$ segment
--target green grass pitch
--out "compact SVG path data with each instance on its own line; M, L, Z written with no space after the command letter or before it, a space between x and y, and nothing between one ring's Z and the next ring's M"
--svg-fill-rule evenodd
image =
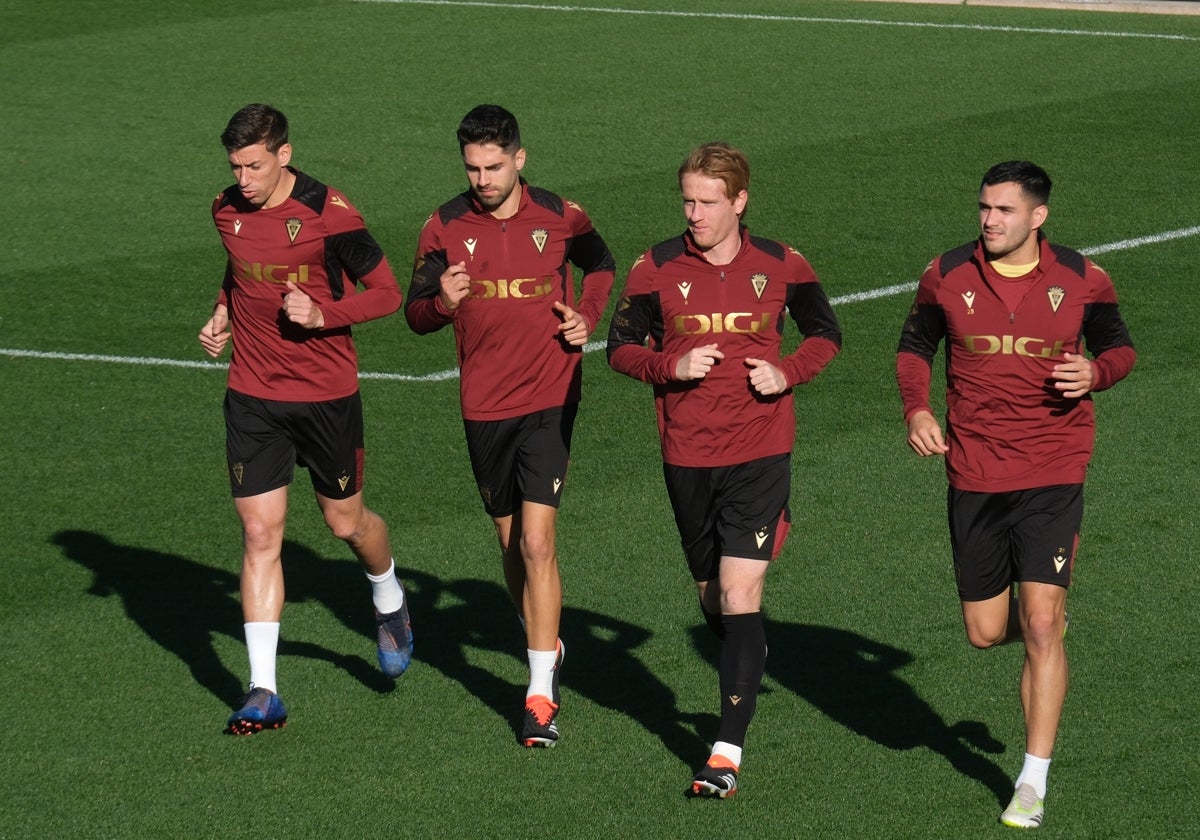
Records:
M0 281L0 455L0 709L0 837L575 838L655 837L946 838L1004 836L996 819L1021 760L1017 648L974 652L961 634L945 535L942 464L908 452L891 370L911 292L875 293L915 281L930 257L975 236L975 188L989 164L1019 156L1041 163L1056 181L1047 230L1055 241L1088 251L1113 275L1140 357L1130 379L1098 397L1099 434L1071 609L1072 684L1051 776L1045 836L1074 838L1191 837L1197 818L1197 381L1195 267L1200 259L1200 17L934 5L772 0L596 0L590 3L108 0L0 0ZM223 468L222 370L205 361L196 340L220 281L223 256L209 217L210 199L231 180L217 137L231 113L249 101L269 101L290 115L298 167L348 192L385 248L405 289L418 230L431 210L466 184L453 133L459 117L478 102L504 103L521 119L531 181L583 203L616 253L619 283L639 252L682 227L674 169L693 144L721 138L747 149L754 170L748 221L754 232L793 243L812 260L846 331L844 353L798 397L792 537L767 582L770 661L735 800L691 801L683 792L715 731L716 677L665 499L649 388L609 371L599 351L585 356L585 391L559 536L566 597L563 741L554 751L522 751L513 737L525 676L522 637L502 588L495 542L470 478L453 377L452 336L415 337L399 316L357 328L367 415L367 502L386 517L413 606L417 662L394 687L376 673L366 584L345 548L324 530L302 472L296 482L284 559L289 591L278 667L289 727L242 740L220 734L247 674L236 585L241 542Z

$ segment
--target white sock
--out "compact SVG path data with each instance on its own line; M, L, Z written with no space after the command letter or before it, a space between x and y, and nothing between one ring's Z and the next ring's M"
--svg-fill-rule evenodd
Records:
M276 671L276 656L280 626L280 622L246 622L244 628L250 667L250 682L252 686L266 689L277 694Z
M1042 758L1026 753L1022 770L1013 787L1017 787L1024 783L1029 784L1034 788L1039 798L1044 798L1046 793L1048 771L1051 762L1051 758Z
M718 741L714 743L712 750L712 756L720 756L728 760L735 768L739 768L742 758L742 747L735 746L726 742Z
M553 672L557 657L557 648L549 651L536 651L531 649L527 650L530 674L530 682L526 697L529 698L536 695L540 695L553 699L552 690Z
M388 571L378 576L366 573L366 577L371 582L373 604L380 614L386 615L398 611L404 604L404 591L395 573L394 561L392 561Z

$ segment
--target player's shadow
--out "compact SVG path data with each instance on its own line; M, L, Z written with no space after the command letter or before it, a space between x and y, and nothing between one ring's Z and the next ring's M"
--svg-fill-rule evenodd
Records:
M117 544L101 535L87 531L67 530L55 533L50 541L61 548L65 557L92 571L93 580L87 594L98 597L119 597L129 619L153 641L187 665L195 681L224 703L235 702L245 690L245 680L230 670L220 658L213 643L214 636L221 635L244 641L237 575L178 555L141 547ZM356 631L371 623L370 599L360 572L353 585L332 579L346 576L345 565L355 572L359 568L354 562L323 561L305 547L289 542L283 550L288 603L314 598L334 609L349 624L349 603L353 600L359 616L354 623ZM362 656L334 651L320 645L287 637L285 609L284 632L279 648L280 655L306 657L329 662L376 691L388 691L393 684ZM373 644L364 644L364 651L373 652Z
M414 634L414 658L419 666L430 666L457 683L510 725L514 739L520 734L526 675L525 638L507 591L497 583L473 579L442 580L414 569L397 569L409 593ZM708 756L705 744L695 731L702 720L678 712L674 693L635 656L634 650L649 638L649 630L591 611L564 605L560 631L567 649L560 687L636 721L689 766L701 762ZM473 663L473 651L486 651L514 657L518 661L513 671L521 681L511 682L488 668Z
M1012 783L1001 768L986 755L1004 752L1004 745L991 736L985 723L966 720L950 725L896 672L914 659L908 652L842 629L768 620L766 629L769 650L765 673L785 688L792 691L846 728L891 750L905 750L924 747L945 758L958 772L987 786L1002 806L1011 798ZM716 645L709 631L704 625L693 628L693 638L698 648L708 650Z

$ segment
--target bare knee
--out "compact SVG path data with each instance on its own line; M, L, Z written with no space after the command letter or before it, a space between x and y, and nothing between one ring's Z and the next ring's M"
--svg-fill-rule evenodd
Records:
M1041 611L1025 617L1023 621L1023 633L1027 649L1037 650L1048 650L1060 644L1062 640L1064 627L1064 620L1061 615L1048 611Z
M244 548L248 559L253 558L266 554L273 554L282 541L282 529L278 523L255 517L246 517L242 522Z
M332 534L339 539L352 545L360 544L371 526L374 515L363 507L355 511L345 511L327 510L325 516L325 522Z
M521 548L522 556L527 567L543 567L555 563L555 544L553 534L540 531L523 533L521 537Z
M1014 634L1014 627L1011 622L1002 618L1008 613L998 613L994 611L986 613L977 613L964 616L964 624L968 642L977 649L986 649L1001 645L1010 640Z
M741 614L759 611L761 604L761 589L750 586L736 586L722 589L720 601L722 614Z
M967 639L972 646L978 649L986 649L1003 644L1007 639L1007 632L1005 631L998 633L980 628L968 626L966 629Z

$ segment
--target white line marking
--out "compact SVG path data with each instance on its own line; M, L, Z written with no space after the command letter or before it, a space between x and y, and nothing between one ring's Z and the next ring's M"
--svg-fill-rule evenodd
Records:
M669 10L652 10L565 5L553 5L517 2L490 2L486 0L354 0L358 2L370 2L403 5L448 6L476 8L513 9L556 12L612 14L734 20L923 28L946 30L1105 37L1184 41L1199 41L1199 37L1173 34L1083 30L1052 28L882 20L723 12L704 12Z
M18 358L47 359L69 361L86 361L137 365L224 370L228 367L227 363L181 360L147 357L131 357L111 355L60 352L49 352L0 348L0 355Z
M149 357L129 357L110 355L40 351L0 348L0 356L67 361L79 361L216 370L227 370L227 364L218 362L179 360ZM1137 248L1146 245L1157 244L1200 234L1200 225L1114 242L1079 250L1089 256ZM380 372L359 372L359 379L410 382L436 382L459 378L458 369L452 369L421 375ZM861 302L910 292L916 289L917 282L908 282L831 298L831 304L838 305ZM584 345L584 352L592 352L606 348L606 341L595 341Z
M1156 244L1176 239L1185 238L1200 234L1200 225L1192 227L1115 242L1086 249L1081 249L1081 253L1091 256L1119 250L1128 250L1148 244Z

